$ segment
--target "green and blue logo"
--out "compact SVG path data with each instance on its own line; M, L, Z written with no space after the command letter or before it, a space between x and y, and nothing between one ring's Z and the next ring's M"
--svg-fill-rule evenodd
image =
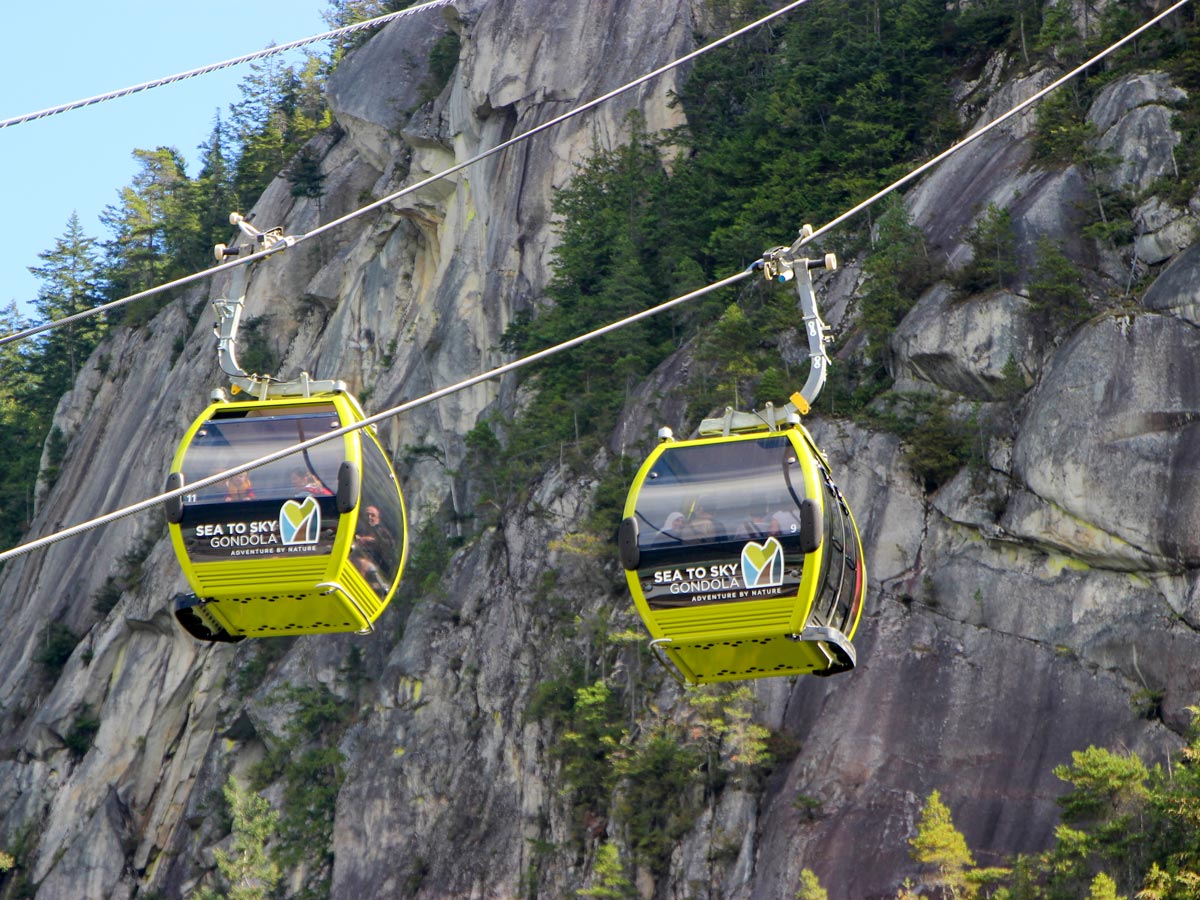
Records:
M744 545L741 555L741 569L745 588L760 588L780 586L783 581L784 568L783 549L778 539L772 536L762 543L750 542Z
M317 542L320 531L321 516L319 504L314 497L308 496L301 502L294 500L286 500L280 510L279 519L280 533L284 545L312 544Z

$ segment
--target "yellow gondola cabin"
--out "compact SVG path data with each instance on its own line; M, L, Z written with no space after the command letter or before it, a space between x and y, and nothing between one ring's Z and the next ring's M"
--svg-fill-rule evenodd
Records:
M193 593L177 600L175 615L189 634L207 640L337 632L368 632L390 600L399 582L406 551L406 516L395 474L371 430L360 429L186 495L167 505L172 545ZM167 483L170 490L362 420L363 414L349 394L336 393L322 396L213 403L190 427L179 448Z
M763 413L741 413L727 408L724 417L702 421L695 440L675 440L669 429L642 465L629 492L618 537L619 553L633 600L661 660L685 682L700 683L803 674L828 675L853 669L857 660L852 640L862 613L867 582L861 539L849 507L834 481L828 462L800 421L823 386L828 360L824 349L826 328L817 311L810 269L837 267L833 253L820 260L794 258L792 248L778 248L765 254L762 267L768 278L784 283L794 281L808 338L810 370L807 382L781 411L769 403ZM807 225L800 241L813 233Z
M862 610L866 581L861 543L854 520L819 451L800 425L783 430L685 441L666 440L653 451L637 475L627 503L618 545L633 600L655 644L687 682L699 683L793 674L831 674L853 668L856 659L851 641Z

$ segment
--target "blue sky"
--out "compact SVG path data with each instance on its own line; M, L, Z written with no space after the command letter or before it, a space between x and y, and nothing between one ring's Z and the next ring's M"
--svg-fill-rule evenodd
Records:
M328 0L292 0L288 3L182 4L126 0L68 0L64 4L10 3L4 10L5 49L0 56L0 120L164 77L328 31L322 14L329 9ZM4 185L0 210L0 306L16 299L28 317L39 283L26 267L39 264L38 253L52 248L74 210L88 236L107 237L97 217L137 171L131 151L171 145L187 159L189 175L196 175L200 143L207 139L218 111L225 118L229 105L241 97L236 85L251 71L244 65L52 117L0 129L0 175ZM299 62L301 51L293 51L285 58ZM310 47L325 53L325 44Z

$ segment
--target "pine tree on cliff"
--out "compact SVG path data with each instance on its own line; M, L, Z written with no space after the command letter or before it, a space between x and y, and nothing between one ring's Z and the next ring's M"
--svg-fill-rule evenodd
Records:
M217 849L214 853L222 879L228 886L228 892L220 893L210 888L203 888L196 894L197 900L268 900L281 878L279 867L269 856L266 849L267 843L277 832L280 815L272 810L268 801L251 790L243 788L231 775L222 790L232 818L232 844L230 850Z
M200 227L198 214L192 202L193 186L185 171L184 159L172 148L160 147L154 150L137 149L132 154L141 167L131 183L119 192L119 202L105 208L99 218L114 236L104 244L110 260L105 272L110 299L122 298L186 273L184 249L195 246L195 236Z
M966 872L976 864L963 836L954 826L949 809L941 802L939 792L935 790L931 794L921 814L917 834L910 842L912 856L918 862L935 867L937 872L936 882L942 889L945 895L955 900L972 896L973 892L966 878Z
M30 267L29 271L42 281L33 305L41 321L57 320L94 307L101 302L99 267L96 240L84 234L77 213L72 212L63 235L56 240L53 248L38 254L43 265ZM49 331L41 338L35 374L43 394L52 405L73 383L82 364L103 335L104 325L101 318L93 317Z

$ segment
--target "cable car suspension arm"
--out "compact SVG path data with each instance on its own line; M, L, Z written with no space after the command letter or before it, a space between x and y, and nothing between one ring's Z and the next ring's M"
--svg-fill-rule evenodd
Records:
M831 252L819 259L797 256L797 248L780 246L763 253L761 267L766 279L780 283L794 282L807 337L810 370L804 387L791 395L788 402L778 408L769 402L764 412L743 413L727 407L722 417L703 420L699 428L700 435L730 434L761 430L766 425L772 429L779 428L790 416L802 416L808 413L825 383L829 361L825 346L831 342L830 328L823 320L817 307L811 269L837 270L837 256ZM812 234L812 225L805 225L801 232L802 238Z
M245 300L248 267L240 266L231 273L230 298L219 298L212 301L216 319L214 332L218 339L218 356L221 369L231 380L233 393L244 392L260 400L281 397L310 396L314 394L345 391L344 382L332 380L312 380L307 372L302 372L298 381L277 381L270 376L247 373L238 362L236 355L236 342ZM235 212L230 214L229 223L237 226L245 240L239 240L232 246L216 244L214 254L219 264L241 255L265 254L293 246L297 240L294 236L284 235L282 228L274 228L265 232L258 229L242 216Z

